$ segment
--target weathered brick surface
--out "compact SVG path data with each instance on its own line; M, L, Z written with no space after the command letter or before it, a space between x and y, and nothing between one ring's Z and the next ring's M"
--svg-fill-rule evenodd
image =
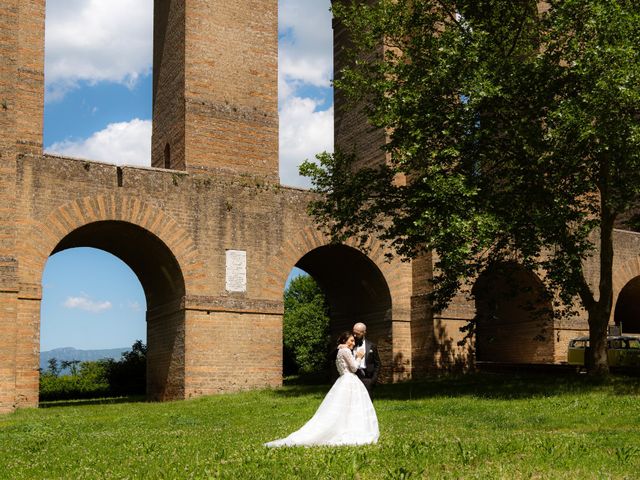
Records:
M281 311L266 314L225 311L192 312L187 323L186 368L186 397L268 387L280 384L282 373L282 320Z
M333 249L304 212L311 193L256 181L256 177L125 167L52 156L21 155L18 160L17 181L16 226L21 243L15 248L18 261L18 349L11 356L20 363L14 382L20 392L19 405L33 405L37 401L38 331L42 273L49 254L77 246L92 246L109 251L125 261L137 274L146 293L149 354L149 396L158 399L178 398L280 384L282 363L282 296L286 279L295 264L324 279L334 307L333 328L335 333L349 328L356 321L367 321L371 338L378 342L385 367L382 377L388 381L410 377L412 365L411 264L385 260L383 248L372 242L366 256L350 244ZM229 249L247 251L247 289L245 293L225 292L225 251Z
M16 374L16 327L17 305L17 294L10 292L4 292L0 291L0 400L0 413L4 413L12 410L16 407L16 396L15 392Z
M277 182L278 176L277 51L277 2L261 0L245 2L195 0L189 3L168 0L156 2L154 42L154 115L153 166L165 166L165 148L168 143L171 154L171 168L203 171L221 171L233 174L249 174Z
M30 291L22 291L18 296L18 305L16 331L16 341L15 360L16 364L15 395L16 407L32 406L38 402L39 378L39 370L33 368L34 364L39 366L39 340L40 294L34 299Z
M185 60L184 56L185 18L185 2L180 0L154 2L154 58L153 81L153 122L152 145L152 166L160 168L185 169ZM165 150L168 146L168 157L165 161Z
M27 345L33 345L32 338L38 339L38 333L33 331L33 322L29 323L29 316L20 311L18 296L19 288L16 237L18 218L16 207L16 160L19 153L42 153L43 76L44 0L0 0L0 340L0 411L6 411L21 405L37 402L37 375L35 382L35 398L24 396L25 389L33 391L34 372L23 368L24 362L28 361L33 352Z
M15 87L17 75L17 43L18 13L17 1L0 1L0 155L0 269L3 273L0 277L0 289L14 288L13 282L9 286L9 275L8 270L13 262L14 216L13 208L15 196L15 154L16 132L16 102Z
M127 263L140 279L147 300L148 392L151 398L162 400L281 385L283 292L290 271L295 265L313 274L328 295L334 336L357 321L367 322L370 338L378 344L383 364L382 381L395 381L423 376L435 368L463 367L473 360L473 344L458 348L459 328L475 315L475 305L466 291L457 296L446 311L434 315L427 300L435 260L429 255L411 262L386 259L384 247L374 239L363 251L352 241L333 246L306 213L310 192L280 186L277 181L277 28L275 0L188 2L157 0L155 11L153 166L165 167L165 146L169 144L169 168L133 168L41 154L43 26L44 0L0 0L0 101L0 166L0 412L37 404L41 279L47 258L57 251L86 245L109 251ZM385 161L380 148L385 136L369 128L359 115L348 112L336 97L336 138L338 147L368 146L365 162ZM616 237L616 294L632 279L640 276L640 237L620 231ZM569 337L585 330L585 315L553 324L555 342L552 353L544 351L545 361L562 360ZM226 250L246 251L246 292L226 291ZM597 263L587 265L591 282L596 278ZM521 327L510 323L510 331Z
M147 343L148 347L147 356L147 396L153 400L167 400L185 398L185 312L183 308L178 310L155 314L147 313Z
M372 165L384 163L387 157L381 148L385 143L387 139L385 132L380 129L374 129L367 122L365 113L360 106L356 107L348 102L344 94L337 88L334 92L334 143L337 150L350 154L355 154L359 161L358 165ZM347 32L340 22L333 20L334 43L333 47L334 59L334 70L336 79L340 79L340 70L348 65L349 59L346 51L351 45ZM382 56L382 47L378 53Z
M42 93L44 82L44 50L41 46L44 42L44 22L45 0L22 0L17 2L18 8L17 71L17 75L15 88L16 128L18 149L23 152L38 154L42 153L43 107L44 101Z

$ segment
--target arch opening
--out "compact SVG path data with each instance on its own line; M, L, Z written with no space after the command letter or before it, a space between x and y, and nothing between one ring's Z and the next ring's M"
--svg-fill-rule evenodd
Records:
M39 401L100 397L108 395L140 395L146 391L146 370L143 362L137 354L146 343L145 301L142 286L133 271L123 262L113 255L98 249L84 247L64 250L49 257L42 276L42 299L40 307L40 382ZM127 363L122 362L124 352L131 352L134 344L139 347ZM120 363L96 363L107 358Z
M65 250L50 256L46 264L42 278L43 292L40 332L41 350L65 347L96 349L119 347L130 347L135 340L140 340L146 343L146 328L142 328L146 306L143 289L136 275L126 264L112 254L93 248L82 247ZM83 322L89 320L88 316L93 316L91 334L96 333L96 338L87 338L84 331Z
M342 245L329 245L317 248L306 254L296 263L297 267L309 273L314 278L325 293L329 305L332 328L331 333L336 335L345 330L349 330L356 321L367 324L369 336L375 341L374 337L386 335L387 324L391 314L391 295L386 281L377 266L366 256L354 248Z
M614 321L616 325L620 325L623 333L640 334L640 275L629 281L621 290L615 306L614 317Z
M53 250L52 255L65 250L78 247L89 247L105 251L119 258L134 272L141 284L146 301L147 361L147 396L152 399L163 400L184 397L184 331L185 315L183 301L185 293L185 282L178 261L164 242L150 232L136 225L122 221L100 221L85 225L73 231L63 238Z
M552 363L554 358L554 348L552 308L551 300L546 293L543 284L537 276L516 263L500 263L492 266L479 276L472 290L476 307L475 330L475 353L476 361L531 364L536 363Z
M305 272L313 278L325 295L328 308L329 324L329 352L335 347L335 341L341 332L350 330L355 322L364 322L367 326L367 337L376 344L385 343L391 336L392 301L390 291L384 276L375 263L362 253L354 248L343 245L327 245L312 250L299 259L295 266ZM382 348L380 353L383 357L387 352ZM383 368L391 363L383 361ZM328 367L333 368L330 361ZM380 376L384 379L384 371Z

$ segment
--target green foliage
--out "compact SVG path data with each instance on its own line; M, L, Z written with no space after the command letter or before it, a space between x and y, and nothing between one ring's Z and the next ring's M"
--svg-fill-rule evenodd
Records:
M116 396L121 395L127 395L144 394L146 391L146 359L147 347L141 340L137 340L132 346L131 350L123 353L120 361L108 360L107 377L111 393Z
M52 369L45 372L41 372L40 379L40 401L103 397L109 394L109 384L107 379L107 375L109 363L107 360L98 360L100 361L77 362L77 365L70 375L58 376L57 372Z
M58 360L55 358L50 358L48 361L48 366L47 373L48 373L54 376L58 376L60 369L58 365Z
M40 373L40 401L97 398L109 396L137 395L146 393L146 355L147 347L138 339L132 346L131 351L123 352L121 360L106 359L95 361L80 362L76 360L60 362L63 369L70 368L70 374L61 376L57 359L53 358L49 360L48 370Z
M70 372L72 376L76 375L78 371L78 366L82 363L78 360L62 360L60 366L61 364L61 369L64 370L69 369Z
M639 378L614 377L604 384L594 384L583 376L514 375L486 374L433 378L427 381L377 386L375 403L381 430L380 442L375 446L266 449L262 444L296 430L312 416L329 387L305 386L208 397L179 402L87 404L21 410L13 414L0 416L0 479L121 479L125 478L170 479L244 478L259 479L521 479L612 479L637 478L640 467L640 418L638 414Z
M437 310L445 307L461 286L493 264L513 260L538 273L549 291L560 294L554 310L558 316L573 314L578 303L588 311L597 369L602 368L602 356L611 306L612 284L612 231L618 217L640 202L640 3L621 0L551 0L549 10L539 14L536 1L486 0L382 0L375 2L333 2L334 13L348 30L353 44L346 67L336 74L335 87L358 108L362 108L372 125L388 132L387 163L358 169L357 153L339 152L319 155L319 166L308 161L301 168L324 198L311 204L311 212L337 241L354 236L364 244L373 235L388 243L400 256L413 258L434 250L437 260L432 299ZM583 269L584 258L599 254L600 281L591 289Z
M300 373L305 374L319 373L325 369L330 340L328 311L324 294L312 277L305 275L301 275L292 280L284 295L284 304L285 310L283 324L283 334L285 375Z

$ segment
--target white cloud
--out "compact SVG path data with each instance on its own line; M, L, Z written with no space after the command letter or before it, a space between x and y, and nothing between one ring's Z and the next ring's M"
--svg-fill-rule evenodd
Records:
M107 81L124 84L131 87L136 83L140 76L150 73L152 64L153 20L153 0L46 0L45 58L45 79L47 86L46 96L48 101L62 98L67 91L77 87L81 82L93 83Z
M151 152L151 135L152 125L150 120L134 119L128 122L112 123L102 130L94 133L89 138L76 141L72 140L66 140L54 143L45 149L47 153L100 161L123 165L150 166Z
M280 96L281 100L288 98L299 86L304 84L319 87L329 87L333 69L332 32L330 6L330 0L279 0L279 74Z
M82 296L76 297L68 297L64 303L64 307L71 309L78 309L88 311L94 313L100 313L104 311L112 308L111 302L107 301L95 301L91 299L86 295L82 293Z
M138 312L142 311L142 309L141 304L137 301L131 301L129 302L128 303L128 307L131 311Z
M285 102L280 111L280 179L282 184L306 188L310 187L309 180L298 175L298 167L305 159L314 160L315 155L323 151L333 151L333 107L326 110L317 110L319 103L313 99L307 98L291 97Z

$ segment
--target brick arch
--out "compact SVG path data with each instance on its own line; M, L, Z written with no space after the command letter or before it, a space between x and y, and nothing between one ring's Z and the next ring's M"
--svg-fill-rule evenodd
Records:
M40 221L31 221L23 235L24 242L20 251L20 264L19 271L20 283L28 285L40 285L45 263L58 244L73 231L90 224L105 221L123 221L139 227L155 235L172 252L183 274L186 292L193 294L203 290L204 269L191 236L170 216L157 207L142 201L138 198L121 195L100 195L80 198L56 208Z
M475 305L475 353L477 361L483 361L507 363L524 363L528 364L553 362L554 354L553 315L552 297L547 295L543 283L537 273L529 270L516 261L506 261L491 264L476 279L471 291Z
M372 264L362 272L370 282L365 289L374 288L364 293L363 284L353 284L354 290L340 288L327 293L330 306L332 310L331 335L336 336L340 332L350 328L354 321L364 321L368 326L370 338L377 343L382 363L382 369L379 376L380 381L385 382L410 377L412 353L411 348L411 285L406 282L411 276L411 264L395 259L389 262L385 255L388 251L379 241L371 240L361 250L356 239L351 238L340 245L350 247L361 254ZM269 298L282 299L286 281L293 267L309 254L313 255L317 249L331 246L330 239L311 224L307 223L284 241L281 250L274 256L266 273L266 279ZM353 309L344 307L349 305L344 299L353 294ZM366 296L371 294L381 301L373 303L367 301ZM337 253L339 258L346 260L349 254L343 251Z
M318 248L330 245L330 239L315 227L308 225L298 230L296 234L284 242L281 251L276 255L271 263L267 272L267 284L266 291L270 298L278 298L282 296L288 276L293 268L304 255ZM348 239L343 245L353 248L367 257L378 267L386 282L392 297L401 290L400 276L396 275L398 268L397 262L389 262L384 255L385 251L380 242L369 240L366 245L366 253L359 247L355 239Z
M613 308L611 309L610 322L613 322L616 307L619 295L624 287L632 280L636 277L640 276L640 256L636 256L618 267L614 272L612 277L613 283L613 300L612 304Z

